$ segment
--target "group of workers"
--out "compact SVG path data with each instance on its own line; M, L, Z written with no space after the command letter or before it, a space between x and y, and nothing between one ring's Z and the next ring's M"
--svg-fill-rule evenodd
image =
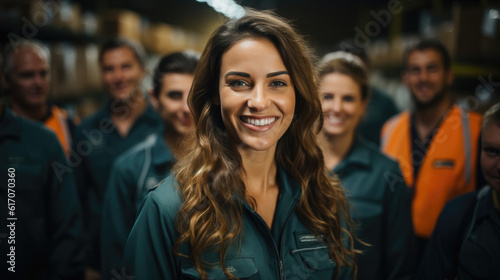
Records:
M51 79L50 53L40 42L28 40L14 46L8 44L2 54L0 113L0 220L7 224L0 231L0 279L130 279L227 279L416 279L499 279L500 271L496 263L500 256L500 104L493 105L483 116L455 105L450 91L454 76L448 51L437 40L423 40L407 49L403 58L402 82L411 92L414 109L398 113L389 98L369 84L369 63L360 49L342 49L325 55L313 63L301 38L285 20L272 13L249 10L241 19L227 21L213 34L202 55L192 51L177 52L163 56L154 69L152 90L143 88L142 81L145 76L145 53L139 45L124 39L113 39L102 45L99 57L103 85L110 98L97 113L81 121L71 118L64 109L48 101Z

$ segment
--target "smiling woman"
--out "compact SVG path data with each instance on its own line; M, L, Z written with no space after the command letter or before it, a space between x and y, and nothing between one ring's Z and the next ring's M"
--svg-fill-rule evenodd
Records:
M410 212L410 197L403 180L396 179L402 176L397 163L381 153L378 148L358 137L356 128L365 112L369 97L368 69L359 58L349 53L340 51L326 55L318 64L317 68L324 121L323 128L317 139L323 151L327 168L339 176L343 186L348 194L348 198L353 208L353 215L358 223L356 235L371 245L367 247L363 242L355 242L355 248L365 251L358 259L359 274L357 279L364 280L412 279L414 270L413 247L413 231Z
M315 76L307 47L288 22L272 13L248 10L242 18L228 21L216 30L210 39L199 61L188 101L196 126L196 139L187 150L188 154L175 165L175 173L148 195L127 243L125 254L126 270L139 279L331 279L337 277L348 279L353 277L355 253L349 226L351 222L345 194L337 181L327 176L322 155L316 141L322 120Z

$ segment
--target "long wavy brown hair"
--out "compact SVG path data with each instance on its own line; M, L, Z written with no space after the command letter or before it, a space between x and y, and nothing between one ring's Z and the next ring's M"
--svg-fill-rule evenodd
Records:
M241 157L237 150L237 144L226 129L222 121L220 107L212 103L218 96L220 70L222 55L238 41L248 38L263 38L271 41L278 50L295 87L296 100L295 117L287 131L278 142L275 157L277 164L286 170L302 188L302 195L296 209L299 218L314 235L321 237L328 248L330 257L339 265L334 277L337 277L341 266L350 266L356 269L351 231L343 228L342 223L351 224L350 212L343 190L335 179L331 179L325 170L323 155L316 141L316 135L320 132L323 121L315 74L310 58L311 54L304 41L295 31L288 21L271 12L263 12L247 9L246 14L240 19L228 20L212 34L199 60L188 102L196 124L195 137L189 150L189 154L178 162L174 170L178 182L183 203L177 215L177 228L181 237L175 242L174 251L183 256L179 251L180 245L187 242L191 251L186 257L190 258L203 279L207 278L206 270L209 263L203 259L203 253L215 248L219 253L221 267L228 278L237 279L226 268L224 259L229 246L241 238L243 229L243 210L240 198L252 201L246 194L245 187L242 177L244 173Z

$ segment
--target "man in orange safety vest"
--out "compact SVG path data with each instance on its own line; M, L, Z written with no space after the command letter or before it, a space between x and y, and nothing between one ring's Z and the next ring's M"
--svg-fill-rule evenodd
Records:
M402 180L413 190L412 215L415 233L418 238L419 251L423 249L434 228L438 217L446 202L460 195L472 191L476 188L476 184L478 149L478 142L481 126L481 116L477 113L468 111L454 104L449 89L453 80L453 73L451 69L449 55L446 49L440 42L432 40L424 40L409 48L405 53L403 59L403 83L409 88L415 106L413 111L405 111L386 122L382 130L381 137L382 150L388 155L394 158L399 162L404 178L391 178Z

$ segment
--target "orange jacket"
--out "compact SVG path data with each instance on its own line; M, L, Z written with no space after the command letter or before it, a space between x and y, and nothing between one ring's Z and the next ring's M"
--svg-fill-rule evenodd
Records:
M414 182L411 144L410 115L408 111L403 112L386 122L382 130L382 150L388 155L396 159L400 164L405 182L409 187L414 188L414 195L412 205L412 217L416 235L423 238L429 238L435 226L436 221L446 202L458 196L475 189L478 140L481 128L482 115L472 112L467 112L455 104L450 110L435 133L424 157L418 176Z
M69 153L69 148L71 144L71 135L68 123L68 116L66 111L54 105L50 107L51 112L50 116L44 121L44 125L49 129L55 133L67 157Z

